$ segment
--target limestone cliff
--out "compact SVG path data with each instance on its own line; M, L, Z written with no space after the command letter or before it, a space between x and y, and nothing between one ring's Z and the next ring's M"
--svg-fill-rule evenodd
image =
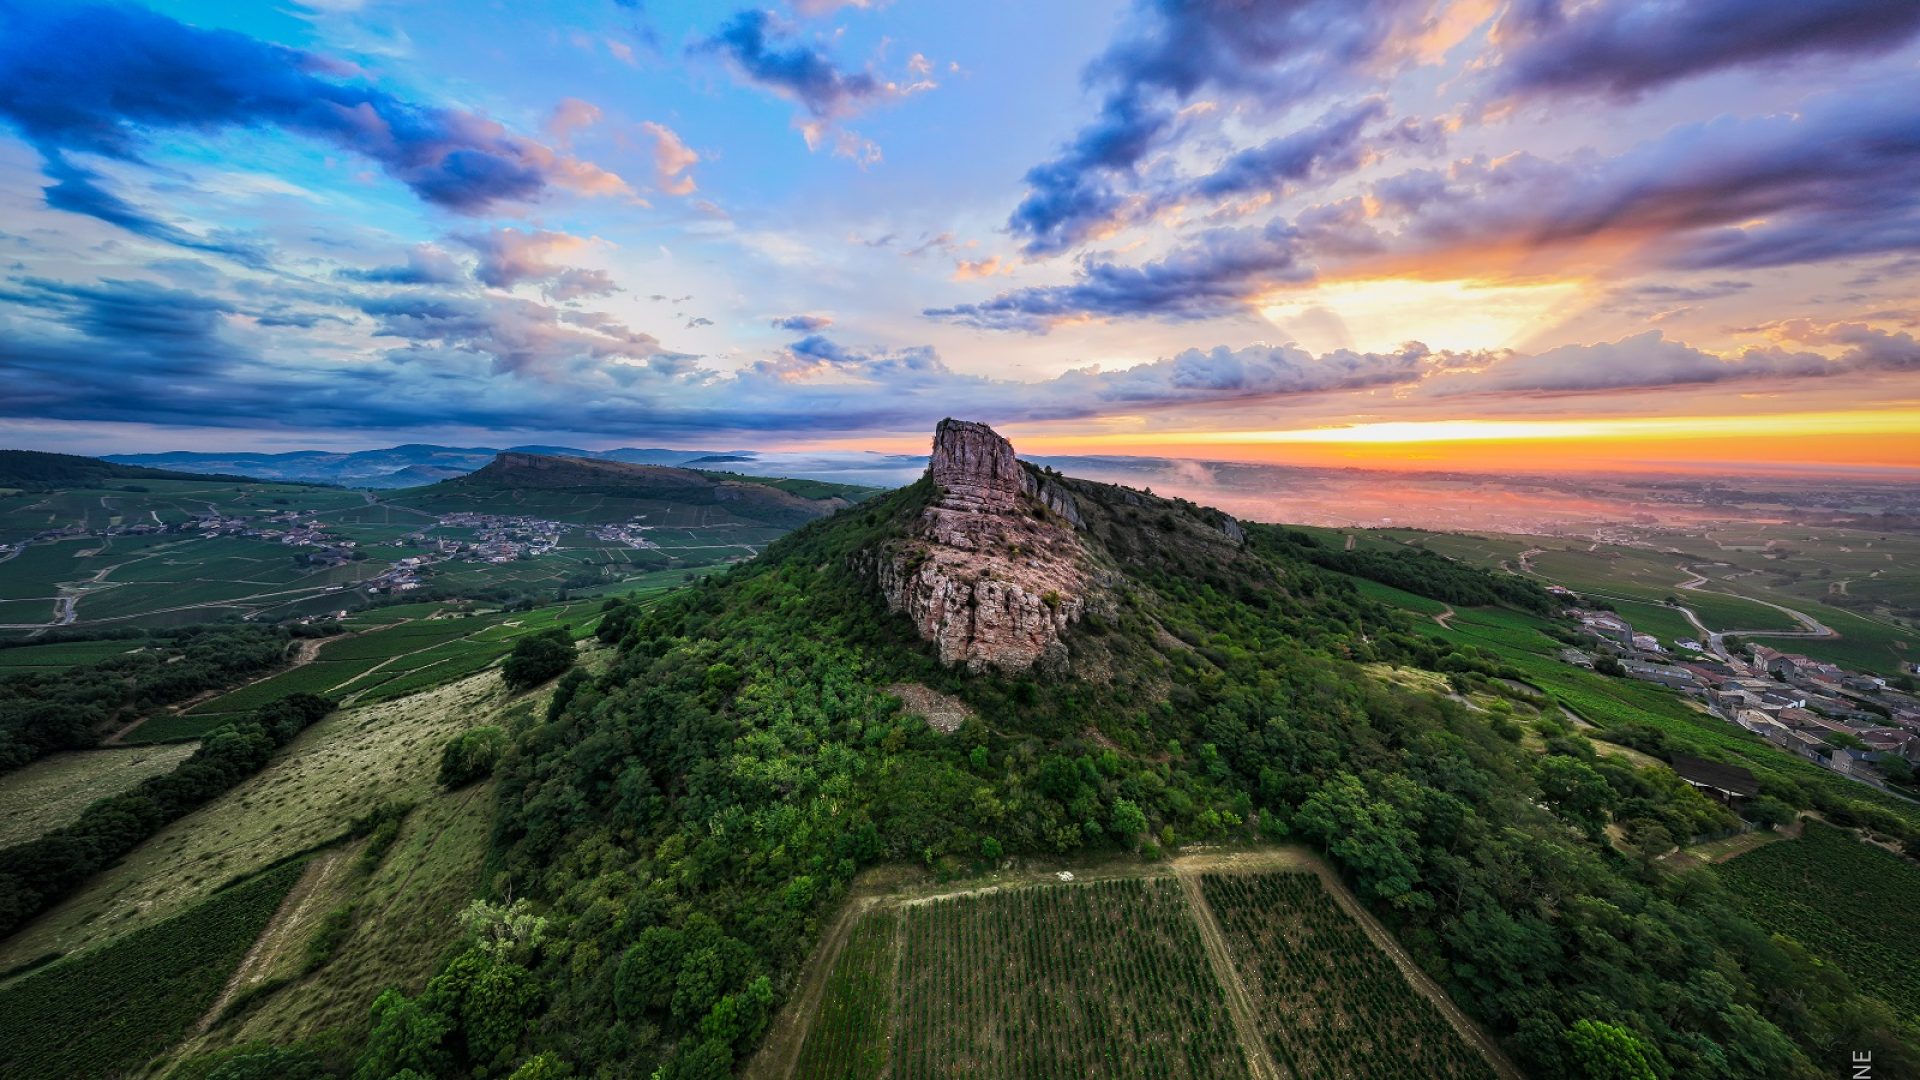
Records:
M936 492L908 538L889 545L876 562L877 582L891 610L906 612L924 639L934 642L943 662L1007 671L1064 666L1067 652L1061 635L1085 613L1099 576L1075 529L1081 517L1071 493L1019 463L1010 443L985 424L943 419L935 434L928 473Z

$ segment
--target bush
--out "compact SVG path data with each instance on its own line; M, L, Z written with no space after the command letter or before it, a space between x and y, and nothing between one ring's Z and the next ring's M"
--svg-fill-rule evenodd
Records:
M573 642L565 629L558 627L520 638L503 665L502 674L507 685L516 691L530 689L561 675L573 666L575 659Z
M460 788L491 775L508 742L507 736L503 729L495 726L484 726L462 732L449 741L443 751L437 781L449 790Z

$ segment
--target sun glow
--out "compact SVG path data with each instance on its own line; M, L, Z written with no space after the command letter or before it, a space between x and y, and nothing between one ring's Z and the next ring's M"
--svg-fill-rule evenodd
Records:
M1510 284L1390 278L1326 283L1303 292L1276 294L1262 310L1263 315L1300 344L1317 353L1345 347L1363 351L1387 351L1409 341L1419 341L1436 350L1467 351L1510 348L1569 315L1585 293L1582 285L1574 281Z

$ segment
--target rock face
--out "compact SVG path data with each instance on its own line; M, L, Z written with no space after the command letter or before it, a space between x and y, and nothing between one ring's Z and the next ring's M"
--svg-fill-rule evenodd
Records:
M1070 494L1019 464L1011 445L985 424L943 420L935 433L929 474L938 491L911 536L882 552L876 567L877 582L891 610L906 612L924 639L934 642L944 663L1008 671L1065 666L1067 651L1061 635L1084 613L1096 574L1074 528L1080 516Z

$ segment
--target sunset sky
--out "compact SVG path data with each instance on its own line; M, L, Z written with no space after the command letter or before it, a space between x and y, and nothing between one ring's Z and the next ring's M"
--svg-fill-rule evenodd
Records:
M617 0L530 4L365 0L111 4L0 0L0 445L90 453L191 449L363 448L413 440L478 445L914 448L946 414L993 422L1029 452L1147 454L1322 464L1519 469L1920 465L1920 4L1870 0L1246 0L794 1L770 8Z

